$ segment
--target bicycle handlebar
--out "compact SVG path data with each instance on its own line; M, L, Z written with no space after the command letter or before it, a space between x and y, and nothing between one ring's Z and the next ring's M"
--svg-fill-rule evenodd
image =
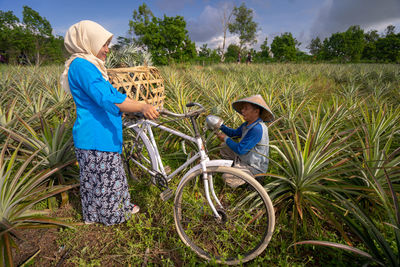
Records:
M176 117L180 118L191 117L202 113L205 112L205 108L200 104L198 103L193 102L186 104L186 107L191 107L196 106L201 107L197 109L189 112L187 113L179 114L181 113L175 113L165 109L160 110L159 113L164 115Z
M191 103L188 103L187 102L186 107L190 107L197 106L201 108L199 109L204 109L204 108L200 103L194 102L189 102Z
M161 115L165 115L180 118L189 118L205 112L205 109L201 104L192 102L185 105L188 107L191 107L196 106L201 107L197 109L189 112L187 113L179 114L181 113L175 113L170 111L166 109L162 109L158 111ZM133 113L128 113L138 118L142 119L146 117L144 117L143 113L139 112L131 112Z

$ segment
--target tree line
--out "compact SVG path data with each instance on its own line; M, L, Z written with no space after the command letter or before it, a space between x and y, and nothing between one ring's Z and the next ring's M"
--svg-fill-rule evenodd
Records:
M345 32L337 32L322 40L318 37L313 38L308 46L309 54L299 49L301 44L289 31L274 37L269 47L267 36L257 51L249 47L256 43L256 33L260 28L253 18L253 10L249 8L243 3L238 7L224 7L222 20L223 42L217 49L210 49L206 43L197 49L194 42L189 37L184 17L180 16L171 17L164 15L161 19L155 16L144 2L138 9L133 11L132 18L129 22L129 36L123 36L117 37L117 43L111 48L117 50L133 44L151 53L155 65L164 65L179 62L206 62L210 63L227 62L237 62L239 53L242 61L246 61L246 55L250 54L253 62L294 61L365 62L377 62L400 63L400 33L395 33L395 26L389 25L381 36L376 29L366 32L357 25L350 26ZM64 48L62 36L53 36L50 22L38 14L40 13L27 6L23 7L22 22L10 11L0 11L0 62L15 64L32 64L59 63L64 62L68 55ZM238 44L231 44L225 49L226 36L228 31L237 36L239 40Z
M387 26L384 34L380 36L376 30L372 30L365 32L359 26L355 25L350 27L344 32L333 33L330 37L321 41L319 36L312 40L309 46L310 52L313 55L314 59L323 60L338 60L348 62L357 62L361 60L376 62L391 62L400 63L400 33L395 34L395 26L391 25Z
M4 11L0 10L0 61L4 63L19 64L34 64L39 65L45 63L57 63L64 62L67 55L64 46L64 39L60 36L54 36L52 33L53 30L49 21L40 16L38 12L27 6L23 7L22 21L14 15L12 11Z

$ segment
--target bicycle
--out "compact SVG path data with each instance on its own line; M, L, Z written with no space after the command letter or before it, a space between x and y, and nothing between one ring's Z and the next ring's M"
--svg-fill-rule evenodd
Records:
M189 118L191 122L195 135L191 136L165 126L161 123L141 118L124 122L126 128L131 129L132 139L132 145L124 148L124 154L129 173L132 163L151 175L151 181L163 191L160 195L164 202L173 196L173 190L168 187L168 182L185 168L199 160L201 161L186 172L181 179L177 187L174 200L174 218L176 229L181 240L202 258L209 261L213 260L217 263L223 263L231 265L242 263L252 260L264 251L270 240L274 229L275 221L274 209L271 200L263 187L250 175L232 166L232 160L210 160L204 147L204 143L197 122L197 117L206 110L199 103L188 103L187 108L199 107L184 114L179 114L164 110L160 111L161 114L174 117L178 119ZM170 174L166 172L151 128L157 128L192 142L197 146L198 152ZM224 180L226 175L243 180L245 184L235 188L229 187Z

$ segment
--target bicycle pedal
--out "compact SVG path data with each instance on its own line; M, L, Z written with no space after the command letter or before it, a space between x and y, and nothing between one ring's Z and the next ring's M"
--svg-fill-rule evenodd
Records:
M160 198L164 201L168 201L173 195L173 190L169 188L168 188L161 193L160 194Z

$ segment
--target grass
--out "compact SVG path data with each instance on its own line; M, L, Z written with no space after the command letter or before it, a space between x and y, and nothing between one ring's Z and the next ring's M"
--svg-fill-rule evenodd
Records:
M315 246L290 246L296 241L313 239L352 245L364 251L368 249L360 238L352 232L352 225L337 226L346 222L340 214L327 214L330 205L344 211L342 204L328 191L334 189L336 193L363 209L364 215L378 226L385 225L392 218L384 212L397 204L385 201L389 186L386 177L390 179L398 199L400 156L397 149L400 145L400 79L399 65L381 64L256 64L249 65L220 64L206 67L183 65L160 67L161 73L165 79L166 97L165 107L176 112L186 112L185 103L199 101L212 114L221 116L229 126L238 127L243 119L230 107L233 101L254 94L262 94L277 120L269 125L271 144L277 148L270 151L270 174L263 177L277 210L276 230L266 251L247 265L320 266L363 265L365 259L346 252ZM109 227L98 225L77 225L75 229L62 228L57 232L55 258L41 253L34 259L35 264L46 263L56 264L61 260L68 266L94 266L137 265L141 264L173 266L206 264L179 239L173 221L172 199L164 203L159 198L159 190L145 181L131 183L131 197L143 209L125 224ZM75 113L71 96L64 93L58 82L63 66L35 67L0 66L0 142L3 147L8 133L14 138L10 143L10 155L23 139L18 156L32 155L32 143L45 149L32 161L47 158L38 169L64 164L75 154L69 145ZM158 138L168 160L164 163L174 168L180 159L186 159L179 141L161 133ZM75 190L69 192L70 204L65 217L76 224L81 222L79 193ZM71 183L77 180L77 166L72 165L60 171L64 178L50 177L54 183L65 181ZM386 226L378 229L398 257L396 237ZM219 142L212 133L207 133L207 147L215 159ZM167 125L187 133L191 131L188 121L176 121ZM50 208L45 200L36 206L37 210ZM303 183L307 177L318 177L311 184ZM376 178L383 190L378 192L373 184ZM200 116L200 125L204 123L204 116ZM186 149L190 151L190 145L186 143Z
M176 232L173 220L172 201L164 203L158 200L158 190L154 187L149 188L146 182L140 182L132 185L132 196L137 198L142 211L124 224L108 227L100 225L87 225L77 226L75 230L69 229L61 229L58 234L57 243L59 247L64 247L64 251L69 251L68 258L65 263L69 265L92 266L138 266L143 264L169 266L204 266L209 264L196 256L179 238ZM279 221L272 240L264 253L246 266L272 265L287 266L319 266L325 264L332 266L359 266L363 259L344 252L338 252L319 248L315 250L311 247L303 247L296 253L292 246L290 249L292 231L287 225L285 221ZM326 232L325 238L334 242L341 242L341 238L333 232ZM71 209L74 214L74 221L80 221L79 209ZM75 199L78 205L79 199Z

